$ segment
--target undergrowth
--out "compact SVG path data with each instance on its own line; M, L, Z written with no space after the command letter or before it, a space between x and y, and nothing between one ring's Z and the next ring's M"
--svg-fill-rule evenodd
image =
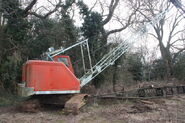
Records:
M0 107L5 106L16 105L18 105L25 99L20 97L16 95L15 95L5 92L0 92Z

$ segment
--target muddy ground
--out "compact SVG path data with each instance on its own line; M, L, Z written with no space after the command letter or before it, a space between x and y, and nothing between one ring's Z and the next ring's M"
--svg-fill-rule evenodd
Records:
M181 95L179 96L175 96L171 98L163 99L138 100L126 100L122 101L114 100L103 100L99 101L95 100L94 102L83 107L78 115L69 114L65 114L62 109L62 107L53 106L49 105L45 105L39 112L35 113L29 113L21 112L16 106L12 106L0 107L0 123L185 123L185 95Z

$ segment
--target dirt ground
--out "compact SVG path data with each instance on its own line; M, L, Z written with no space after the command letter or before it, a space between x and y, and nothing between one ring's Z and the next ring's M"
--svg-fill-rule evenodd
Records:
M20 111L14 106L0 107L0 123L185 123L185 95L179 95L181 96L176 96L166 99L161 99L139 100L132 101L128 100L121 101L113 100L108 100L98 101L99 103L96 101L83 107L78 115L68 114L67 115L62 111L62 107L50 106L46 106L40 111L36 113L25 113Z

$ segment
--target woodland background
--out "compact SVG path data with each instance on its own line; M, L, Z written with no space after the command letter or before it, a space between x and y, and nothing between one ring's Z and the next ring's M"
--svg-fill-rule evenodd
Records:
M47 0L54 8L47 8L41 7L43 12L39 11L40 8L35 7L38 3L39 0L22 1L18 0L0 0L0 91L3 92L5 91L16 95L17 90L17 83L21 82L22 65L29 59L39 59L42 53L47 51L48 48L52 46L58 49L60 46L67 47L75 43L82 37L87 38L89 42L91 55L94 64L101 59L103 55L107 53L120 42L124 40L124 36L119 32L121 32L129 28L136 30L146 22L150 21L153 17L162 11L173 6L169 1L157 0L111 0L107 1L101 0L96 0L92 6L90 6L83 1L67 0L59 0L54 2L51 0ZM147 38L142 40L145 42L149 42L153 39L159 45L153 50L149 49L146 45L139 45L134 51L130 51L123 55L114 65L110 67L95 79L92 83L97 88L103 84L109 82L115 91L115 86L117 82L121 82L125 84L135 84L144 81L151 82L149 81L169 80L173 78L179 81L185 82L185 28L184 17L182 13L176 9L173 9L170 15L167 15L155 25L152 26L152 31L147 32ZM66 55L70 55L77 76L80 75L82 68L81 63L80 48L70 52ZM82 25L79 26L75 25L74 13L76 10L82 20ZM119 27L114 29L107 29L105 25L110 24L113 20L119 23ZM115 11L126 13L125 17L118 16ZM123 11L123 3L129 10L129 12ZM156 52L160 51L160 57L156 57ZM100 10L96 11L97 5Z

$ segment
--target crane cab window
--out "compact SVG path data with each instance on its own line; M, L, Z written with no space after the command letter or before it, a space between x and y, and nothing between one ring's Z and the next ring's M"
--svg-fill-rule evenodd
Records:
M68 68L70 66L67 58L61 57L59 57L58 60L58 62L63 62Z

